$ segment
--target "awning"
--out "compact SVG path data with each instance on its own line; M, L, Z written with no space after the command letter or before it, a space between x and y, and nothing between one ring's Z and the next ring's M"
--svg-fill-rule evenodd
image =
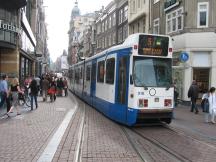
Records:
M27 2L27 0L1 0L1 5L3 8L12 9L18 9L23 7L26 6Z

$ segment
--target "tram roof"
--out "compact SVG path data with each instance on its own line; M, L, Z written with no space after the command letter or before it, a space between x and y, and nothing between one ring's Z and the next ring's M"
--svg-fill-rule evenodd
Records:
M139 40L139 36L142 35L160 36L165 37L171 37L167 35L164 35L152 34L142 33L134 33L136 34L132 34L128 36L122 44L111 47L93 56L89 58L85 58L87 59L85 60L87 62L91 60L104 55L108 53L117 51L121 49L125 49L133 47L133 46L138 44ZM82 61L76 64L77 65L82 64L84 61Z

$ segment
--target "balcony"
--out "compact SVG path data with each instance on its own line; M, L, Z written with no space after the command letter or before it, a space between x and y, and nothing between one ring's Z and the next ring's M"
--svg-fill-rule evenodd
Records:
M26 6L27 2L27 0L1 0L1 5L3 8L14 9L18 9L23 7Z

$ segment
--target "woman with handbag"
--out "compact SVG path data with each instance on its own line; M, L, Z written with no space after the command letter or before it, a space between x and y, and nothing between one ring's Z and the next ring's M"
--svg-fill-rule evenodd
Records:
M12 96L12 105L10 109L7 114L9 117L9 113L12 112L13 108L16 108L17 112L17 115L20 115L21 114L20 111L17 106L18 106L19 101L18 100L18 93L20 93L24 94L24 93L20 88L18 78L14 78L12 81L11 87L10 89Z

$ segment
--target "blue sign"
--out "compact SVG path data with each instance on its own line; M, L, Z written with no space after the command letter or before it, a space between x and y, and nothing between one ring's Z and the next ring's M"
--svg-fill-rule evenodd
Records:
M189 57L189 54L185 52L183 52L181 53L179 58L181 62L185 62L188 61Z

